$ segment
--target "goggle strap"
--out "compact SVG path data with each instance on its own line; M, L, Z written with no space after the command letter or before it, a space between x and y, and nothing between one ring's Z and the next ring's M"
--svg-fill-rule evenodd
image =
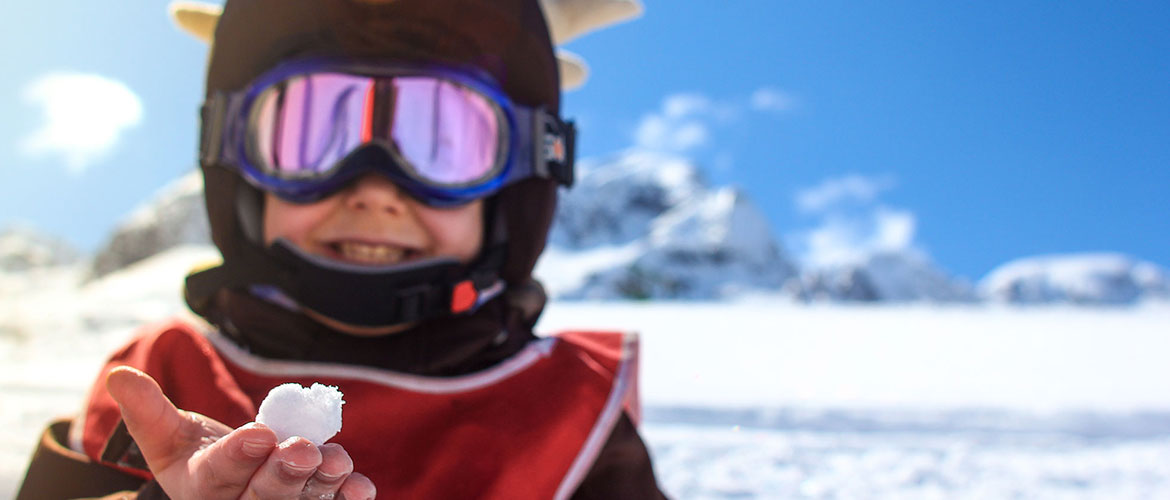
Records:
M562 121L554 115L542 113L545 118L544 123L543 145L543 162L551 177L567 187L571 187L574 181L575 138L576 134L575 125L572 121Z
M223 92L215 91L208 98L201 107L200 113L201 117L200 146L199 156L201 163L212 164L218 161L223 141L223 125L227 99Z
M239 109L242 105L243 100L242 95L220 91L214 91L205 102L201 109L201 133L199 157L202 163L207 164L221 163L234 165L238 148L236 137L243 137L243 133L238 135L234 129L245 125L238 120L232 120L231 117L239 116Z
M523 169L530 164L535 176L554 180L569 188L574 182L575 137L576 131L573 122L560 120L557 116L547 112L541 108L529 108L521 106L513 106L514 112L522 135L526 132L531 139L531 151L518 151L519 155L516 159L516 165Z

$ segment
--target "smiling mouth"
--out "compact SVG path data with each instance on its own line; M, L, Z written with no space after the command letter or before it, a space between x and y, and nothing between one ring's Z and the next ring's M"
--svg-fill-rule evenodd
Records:
M333 257L343 261L366 265L380 265L395 264L416 258L420 255L419 251L408 248L383 244L376 244L348 241L344 241L327 244L333 253Z

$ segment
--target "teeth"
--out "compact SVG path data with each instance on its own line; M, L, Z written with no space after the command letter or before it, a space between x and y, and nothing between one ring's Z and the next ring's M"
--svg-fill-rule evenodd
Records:
M345 242L338 245L339 251L343 258L357 262L371 264L392 264L401 261L406 253L406 249L384 245L375 245L352 242Z

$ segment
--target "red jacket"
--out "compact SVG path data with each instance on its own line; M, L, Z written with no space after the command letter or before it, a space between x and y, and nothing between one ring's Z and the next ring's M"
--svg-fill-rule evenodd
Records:
M235 428L254 419L259 404L270 388L286 382L335 384L344 394L343 428L331 441L345 446L359 471L371 478L384 498L569 498L590 470L623 412L637 419L637 344L635 336L600 332L570 332L534 341L507 361L480 372L454 377L425 377L351 365L266 359L252 355L216 332L202 332L192 324L176 321L149 329L113 355L103 372L121 364L137 367L154 377L177 407L207 415ZM125 458L112 447L121 414L103 386L104 376L92 387L85 416L71 428L70 444L95 460ZM147 478L149 474L123 459L121 469Z

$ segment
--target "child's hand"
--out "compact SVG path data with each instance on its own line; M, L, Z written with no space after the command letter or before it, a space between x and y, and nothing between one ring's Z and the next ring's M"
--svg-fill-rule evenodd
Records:
M295 437L277 444L275 433L262 424L250 423L234 430L218 421L196 413L179 410L165 396L156 382L143 372L127 367L117 367L107 377L107 389L118 403L128 430L134 438L156 479L172 499L236 499L241 497L262 499L295 498L343 498L351 500L374 499L375 487L367 477L353 471L353 464L346 451L339 445L331 443L318 447L303 438Z

